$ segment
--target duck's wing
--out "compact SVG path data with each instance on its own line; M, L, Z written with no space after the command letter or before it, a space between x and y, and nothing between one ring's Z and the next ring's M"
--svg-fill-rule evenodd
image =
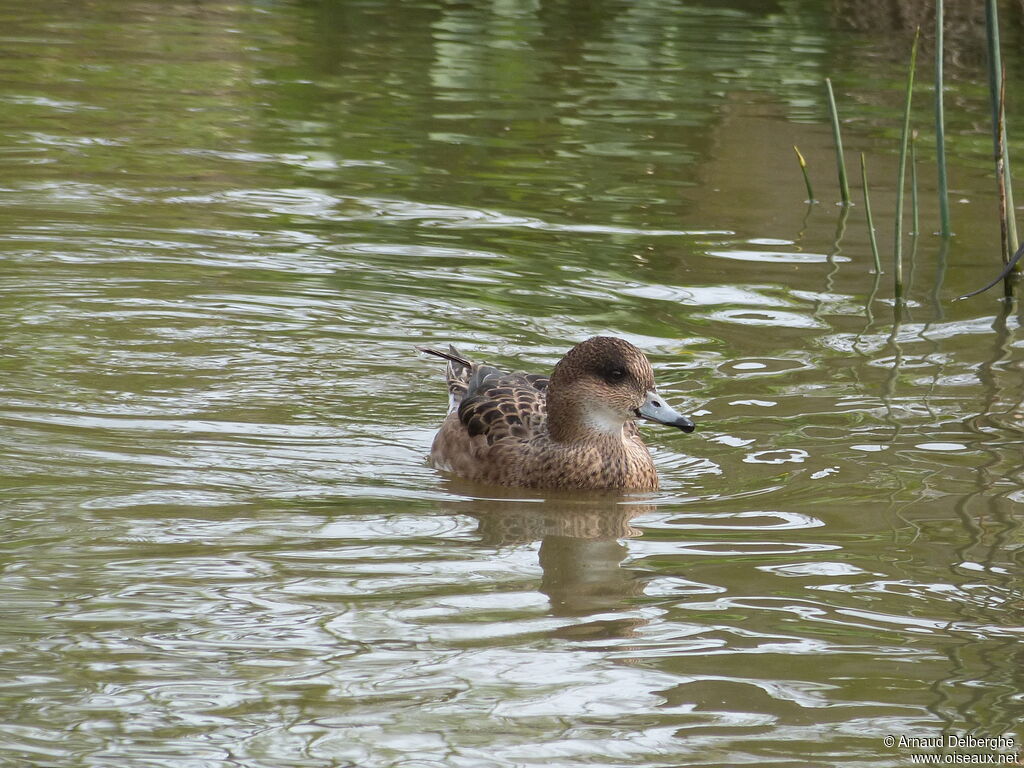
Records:
M450 412L457 411L459 421L470 438L483 435L489 444L506 437L527 438L542 426L546 414L545 398L549 378L542 375L503 371L499 368L470 361L451 344L448 351L417 347L420 351L448 360L446 375L450 397Z
M546 415L546 401L545 392L548 381L547 377L517 372L506 373L492 367L481 367L471 380L465 396L458 407L458 418L470 438L484 436L489 445L506 438L528 439L542 428Z

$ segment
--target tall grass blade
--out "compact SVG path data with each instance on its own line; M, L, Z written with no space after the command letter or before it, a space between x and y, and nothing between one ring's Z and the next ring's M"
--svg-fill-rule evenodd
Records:
M940 235L948 238L952 234L951 230L945 146L944 104L944 21L943 0L936 0L935 59L935 114L936 152L940 222Z
M905 178L908 142L910 131L909 127L915 69L920 32L919 26L916 31L912 46L906 90L903 126L901 135L896 196L896 202L894 244L894 289L895 297L898 304L902 299L903 290L902 271L902 240Z
M796 145L794 145L793 148L795 152L801 169L807 192L808 197L806 201L808 203L815 203L816 201L814 197L812 186L809 177L806 160Z
M832 125L837 162L837 167L842 205L850 205L850 195L841 136L839 120L833 89L830 78L825 79L828 102Z
M863 195L870 243L874 264L874 272L877 276L882 273L880 258L876 237L870 200L866 163L865 155L862 151L860 154L860 165Z

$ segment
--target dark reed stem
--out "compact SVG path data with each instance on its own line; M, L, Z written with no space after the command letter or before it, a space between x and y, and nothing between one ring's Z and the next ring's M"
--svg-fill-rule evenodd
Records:
M985 292L994 286L1001 280L1007 280L1022 258L1024 258L1024 246L1021 245L1010 260L1004 267L1000 274L984 286L968 293L957 297L955 300L959 301L970 298Z
M1004 264L1008 262L1011 254L1017 250L1018 241L1014 211L1012 180L1009 157L1003 149L1006 144L1006 133L1005 118L1001 117L1003 98L1003 67L1001 57L998 15L996 0L985 0L990 97L992 116L994 154L997 164L998 184L1005 189L1006 203L1006 212L1002 219L1002 225L1006 227L1007 237L1004 246L1002 259ZM1000 157L1002 162L1001 171L999 167Z
M998 139L997 127L999 120L998 102L999 104L999 84L1001 68L1001 58L996 0L985 0L987 48L988 58L988 74L990 94L990 106L992 113L992 125L995 151L998 151Z
M1009 206L1011 196L1006 167L1008 158L1007 151L1005 125L1005 65L1002 65L998 101L996 133L998 137L996 152L996 172L999 197L1001 240L1001 256L1006 274L1004 278L1004 297L1011 298L1013 294L1012 276L1008 271L1012 254L1016 249L1015 215Z

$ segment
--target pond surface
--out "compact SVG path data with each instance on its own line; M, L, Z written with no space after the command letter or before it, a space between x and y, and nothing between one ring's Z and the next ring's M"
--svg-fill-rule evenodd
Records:
M951 301L995 275L999 250L981 28L952 9L947 108L954 232L948 247L937 236L929 66L922 62L916 115L922 234L905 242L908 307L894 311L891 260L897 140L905 69L914 22L929 29L879 3L455 2L0 2L0 273L0 509L0 766L205 767L908 765L913 748L887 745L884 737L1024 737L1021 511L1024 500L1024 348L1018 307L992 292L968 301ZM621 498L555 495L465 485L426 466L425 458L446 406L441 367L412 348L453 342L476 359L543 372L574 343L598 332L626 337L649 353L664 395L698 422L696 434L644 427L663 480L660 493ZM836 83L857 206L839 208L822 80ZM859 188L858 153L866 152L885 274L875 281ZM1005 7L1009 92L1022 78L1020 18ZM791 145L807 155L820 204L809 206Z

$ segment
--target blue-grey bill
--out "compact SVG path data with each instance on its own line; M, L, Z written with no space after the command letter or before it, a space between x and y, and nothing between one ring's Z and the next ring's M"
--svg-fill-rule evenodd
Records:
M679 413L665 402L657 392L653 390L647 393L646 401L637 410L638 417L670 426L676 427L687 433L694 431L695 425L691 419Z

